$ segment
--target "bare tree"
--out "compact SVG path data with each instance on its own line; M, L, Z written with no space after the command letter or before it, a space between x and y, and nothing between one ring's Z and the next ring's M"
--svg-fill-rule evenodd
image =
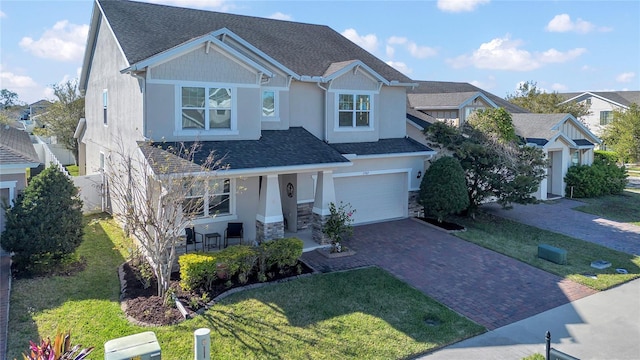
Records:
M176 247L183 229L191 224L194 218L201 216L207 192L213 192L223 179L218 178L217 171L222 169L220 160L215 160L213 151L203 156L201 146L197 141L187 146L183 143L165 144L140 143L138 148L127 150L120 141L119 148L108 155L106 163L105 176L115 218L124 224L127 233L137 239L140 246L156 275L158 287L158 296L164 297L167 293L172 268L177 258ZM194 162L197 155L198 161Z

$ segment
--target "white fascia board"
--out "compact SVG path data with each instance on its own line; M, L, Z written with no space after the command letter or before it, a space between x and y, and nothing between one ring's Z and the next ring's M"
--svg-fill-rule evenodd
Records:
M255 70L270 77L274 76L272 72L229 46L210 34L206 35L181 44L151 57L134 64L122 70L121 73L142 70L148 67L164 62L193 50L208 42L213 44L220 49L226 52Z
M95 45L97 40L97 29L100 23L100 18L102 17L102 13L97 0L95 0L93 6L89 32L85 46L85 50L83 59L83 63L82 67L78 86L80 91L86 90L88 77L89 67L91 63L93 57L93 53L95 49Z
M331 170L340 167L346 167L354 165L350 162L342 162L340 163L312 164L287 166L240 169L219 170L205 171L193 173L176 173L161 175L159 177L174 177L197 176L233 177L262 176L272 174L303 172Z
M73 137L77 139L79 138L86 125L86 120L85 118L81 118L76 127Z
M499 108L500 107L496 104L494 102L481 92L477 92L474 96L471 97L461 104L460 108L461 108L474 101L475 99L480 98L484 99L488 104L495 108Z
M324 81L322 82L328 82L337 78L352 70L359 68L363 69L367 72L369 76L373 77L373 79L383 83L389 86L389 81L387 80L368 66L361 61L357 60L330 75L331 76L323 77Z
M442 105L440 106L417 106L413 107L413 109L418 110L460 110L460 107L457 107L453 105Z
M583 124L570 114L567 114L565 117L558 125L562 125L564 122L569 121L580 129L583 134L588 137L594 142L598 144L602 144L602 140L599 138L594 134Z
M417 124L411 120L407 118L406 120L407 122L408 123L416 128L421 131L425 130L424 129L423 127Z
M586 96L595 96L595 95L589 92L584 92L578 95L568 99L560 103L561 104L567 103L573 101L575 101L580 98Z
M369 159L381 159L385 158L408 157L416 157L431 156L436 155L437 151L425 151L421 152L399 153L374 154L372 155L342 154L346 158L350 160Z
M210 35L217 38L218 36L223 35L228 36L232 38L236 41L244 46L253 52L266 60L272 64L277 68L281 70L286 73L286 74L295 78L299 78L300 76L290 69L280 63L265 53L242 38L230 30L226 28L222 28L211 33Z
M568 138L565 134L561 133L558 133L548 140L547 144L545 144L544 148L547 148L549 144L555 143L558 139L562 140L568 144L570 148L577 148L578 146L572 139Z

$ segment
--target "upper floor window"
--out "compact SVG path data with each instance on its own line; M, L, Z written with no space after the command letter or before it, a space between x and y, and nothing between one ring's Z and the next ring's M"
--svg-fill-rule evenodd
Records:
M231 197L231 179L217 179L195 184L189 184L185 183L185 186L189 186L182 206L184 214L191 217L197 218L219 216L228 215L232 214Z
M201 130L232 129L232 89L228 88L202 87L181 87L182 130Z
M107 114L108 102L108 91L109 90L105 89L103 91L102 101L103 99L103 124L106 125L108 124Z
M275 90L262 90L262 120L274 120L277 118L276 107L276 94Z
M592 100L591 98L587 98L585 101L585 102L587 105L591 105L592 101Z
M611 111L600 111L600 125L607 125L613 121L613 112Z
M338 127L343 128L370 127L372 123L371 95L351 94L338 94Z

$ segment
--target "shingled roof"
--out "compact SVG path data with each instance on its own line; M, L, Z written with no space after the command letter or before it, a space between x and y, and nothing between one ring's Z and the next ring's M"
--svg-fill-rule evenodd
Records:
M120 45L129 64L133 64L194 39L218 30L226 28L300 76L322 76L333 64L357 60L361 61L388 81L395 81L411 84L412 80L327 26L270 19L146 3L118 0L97 0Z
M640 91L612 91L608 92L596 91L590 91L588 92L577 92L561 93L557 94L565 99L565 101L580 97L584 95L587 96L590 94L600 97L627 107L628 107L633 103L640 105Z
M29 136L26 132L17 129L6 125L0 127L0 165L29 164L39 164L38 156L36 152Z
M529 113L527 114L520 113L512 115L512 121L517 135L523 138L529 143L533 143L537 145L543 146L549 141L561 132L558 126L562 121L568 118L575 119L569 114L543 114ZM571 139L577 146L593 146L594 143L586 139ZM591 134L596 141L600 141L592 134Z
M317 138L302 127L293 127L287 130L263 130L260 140L242 140L206 141L198 143L200 147L191 164L175 154L177 149L190 148L195 144L191 142L185 142L181 144L172 142L152 143L140 142L139 146L145 156L149 161L155 173L197 172L202 170L201 165L206 163L208 155L213 152L216 159L221 159L221 166L226 168L230 171L239 170L272 168L337 164L343 163L347 164L351 162L333 148Z
M424 152L431 152L435 153L432 149L410 138L397 138L393 139L383 139L373 142L341 143L329 144L331 146L342 154L353 154L361 156L365 155L398 154Z
M506 100L484 90L468 83L456 82L432 81L416 81L419 85L412 89L407 90L408 97L414 100L410 100L413 106L419 105L420 101L438 100L437 95L442 98L446 98L446 94L450 94L451 97L454 97L456 93L470 96L476 93L480 92L500 107L504 108L511 113L529 113L529 111L511 103ZM440 100L438 104L445 102L445 100Z

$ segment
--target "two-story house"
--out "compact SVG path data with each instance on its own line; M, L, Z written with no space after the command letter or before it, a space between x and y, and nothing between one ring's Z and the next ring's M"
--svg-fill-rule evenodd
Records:
M534 114L497 96L468 83L433 81L418 81L419 86L408 90L407 103L407 135L424 144L428 144L422 131L435 121L444 121L455 126L461 126L475 110L502 107L510 113L516 133L529 146L535 146L543 150L549 160L545 179L543 179L535 196L541 200L558 197L566 196L564 178L570 166L582 164L590 165L593 161L595 146L601 142L591 131L569 114Z
M194 225L222 232L228 222L243 222L246 238L258 240L282 237L284 232L312 228L315 241L324 242L321 225L329 212L329 203L349 202L356 211L354 217L356 225L410 216L410 199L415 197L426 160L436 152L406 136L405 117L406 90L415 84L408 78L327 26L315 25L136 2L96 0L94 6L80 84L86 95L86 117L77 132L81 144L80 167L85 174L100 171L118 142L131 148L135 147L154 164L162 164L162 155L146 146L150 140L160 147L173 142L200 142L203 152L213 151L223 157L228 168L211 174L212 179L220 183L215 194L196 193L205 203ZM210 207L208 203L213 198L226 200Z
M590 111L589 114L584 116L579 119L594 133L601 136L604 129L613 119L613 114L614 110L622 111L627 110L632 103L640 104L640 91L589 91L585 92L559 93L566 100L562 103L573 102L583 103L587 105Z

